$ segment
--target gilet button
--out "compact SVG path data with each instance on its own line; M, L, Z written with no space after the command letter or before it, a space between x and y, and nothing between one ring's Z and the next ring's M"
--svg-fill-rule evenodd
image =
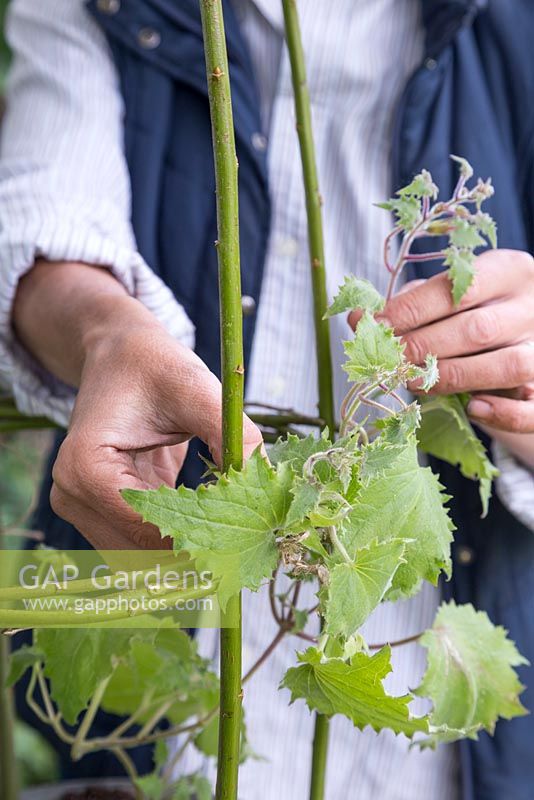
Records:
M251 137L252 145L257 152L264 152L267 148L268 142L266 136L259 132L254 132Z
M138 34L138 41L141 47L148 50L156 49L161 44L161 34L153 28L149 27L143 27Z
M119 12L121 5L120 0L97 0L97 9L102 13L108 15L114 15Z
M456 559L459 564L466 566L470 565L474 560L475 554L472 548L463 545L458 547L456 555Z
M256 302L253 297L247 295L243 295L241 300L242 310L244 316L251 316L255 313L256 307Z

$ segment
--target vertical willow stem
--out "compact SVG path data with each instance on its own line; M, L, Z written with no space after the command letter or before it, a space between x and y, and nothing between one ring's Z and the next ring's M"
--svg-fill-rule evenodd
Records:
M328 729L329 721L326 716L317 714L315 722L315 731L313 744L312 765L310 784L310 800L323 800L325 794L326 772L328 749Z
M333 393L333 375L328 321L323 318L328 305L322 219L322 200L319 187L312 127L310 99L307 83L305 63L296 0L282 0L286 39L291 67L297 127L302 164L308 222L308 230L314 309L318 376L319 414L325 421L332 436L335 429L335 419ZM328 746L328 718L316 714L313 749L310 800L323 800Z
M18 800L18 785L14 743L14 731L15 717L12 690L5 687L8 671L8 663L10 643L7 637L0 631L0 795L3 800Z
M222 0L200 0L213 139L217 199L219 283L221 318L221 354L223 401L222 441L223 449L223 469L242 467L243 437L243 389L244 383L238 205L238 168L235 145L228 64L222 6ZM241 599L239 595L228 603L229 616L239 622L236 628L221 629L221 697L220 702L218 768L216 792L217 800L237 800L242 693L241 684Z
M329 428L332 436L335 429L335 418L333 394L333 375L330 345L329 322L323 318L328 306L322 218L322 200L319 187L312 127L310 102L296 0L282 0L284 14L286 38L291 66L297 127L301 155L308 222L308 233L311 269L318 372L319 414Z

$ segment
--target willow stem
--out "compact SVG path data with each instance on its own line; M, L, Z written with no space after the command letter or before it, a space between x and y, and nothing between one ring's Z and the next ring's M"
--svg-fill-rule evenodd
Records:
M12 689L5 686L8 673L8 666L10 643L8 638L0 633L0 791L2 800L18 800L18 779L15 755L14 738L15 712Z
M296 0L282 0L286 39L291 68L297 126L305 189L313 296L318 376L319 416L323 418L333 437L335 429L335 419L333 389L333 375L329 323L324 317L328 305L322 217L322 198L320 193L312 127L311 110L304 55ZM328 741L328 719L316 714L311 787L311 799L321 800L324 796L326 761Z
M84 627L93 625L100 626L104 620L108 623L119 620L167 611L178 601L184 602L188 600L210 597L214 594L214 587L193 589L185 591L172 591L158 596L165 599L167 606L157 612L148 610L141 605L137 608L111 610L106 613L105 618L101 612L92 610L80 614L76 610L44 611L0 609L0 625L7 630L15 628L22 630L30 628L47 627ZM123 593L123 598L128 601L145 596L141 593L129 592L131 593ZM114 600L114 595L109 597Z
M325 794L326 770L328 752L329 720L325 715L316 715L313 751L310 790L310 800L323 800Z
M291 66L297 127L302 165L308 223L309 252L311 267L318 373L319 415L333 433L335 426L332 359L331 355L329 322L323 318L328 306L322 216L322 198L320 193L312 128L311 111L304 56L297 9L295 0L282 0L284 15L286 40Z
M221 326L222 422L223 469L241 468L243 453L243 391L244 385L238 199L238 173L222 0L200 0L215 167L218 232L217 250L218 258ZM241 682L242 662L241 599L240 595L229 600L228 610L237 622L237 627L221 629L221 678L218 764L216 794L217 800L237 800L242 694Z

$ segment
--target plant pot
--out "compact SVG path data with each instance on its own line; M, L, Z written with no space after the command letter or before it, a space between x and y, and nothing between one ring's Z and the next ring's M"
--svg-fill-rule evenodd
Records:
M66 781L60 783L44 785L26 789L21 793L21 800L134 800L134 795L129 780L119 778L111 779L80 780Z

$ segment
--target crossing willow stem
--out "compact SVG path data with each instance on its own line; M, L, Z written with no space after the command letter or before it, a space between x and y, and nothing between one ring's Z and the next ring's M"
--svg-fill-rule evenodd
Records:
M200 0L214 153L217 203L218 237L217 243L221 322L221 364L223 397L222 428L223 470L228 470L232 466L239 469L242 465L243 437L243 393L244 379L241 295L238 204L238 167L236 154L229 75L222 5L222 0ZM237 622L237 627L221 629L220 665L221 675L218 758L216 800L237 800L242 695L241 682L241 596L230 599L228 610Z
M8 663L10 651L10 640L0 629L0 794L3 800L18 800L18 779L15 755L14 736L15 717L13 695L12 690L6 686L9 667ZM2 547L0 542L0 556Z
M328 303L327 296L323 230L322 221L322 198L320 194L312 127L310 98L307 84L306 71L296 0L282 0L286 39L291 67L297 128L302 164L308 223L308 233L313 295L318 376L319 414L334 436L335 420L333 393L333 375L330 342L329 323L324 318ZM313 753L310 796L311 800L323 800L328 744L328 718L316 714Z
M18 786L14 744L14 726L15 720L12 690L5 686L7 677L9 650L10 644L8 638L0 632L0 782L1 796L3 800L17 800L18 794Z

